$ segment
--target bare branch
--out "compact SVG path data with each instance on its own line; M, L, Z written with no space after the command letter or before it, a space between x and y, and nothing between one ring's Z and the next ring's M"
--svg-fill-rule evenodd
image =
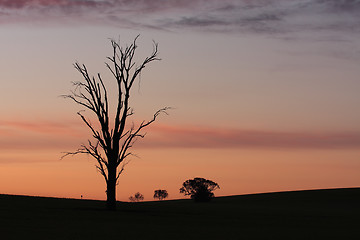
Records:
M155 112L152 118L148 121L143 121L136 127L133 125L128 128L128 122L134 111L130 103L131 90L135 81L140 76L142 71L149 63L159 60L158 55L158 44L153 42L153 52L141 62L140 65L136 64L135 55L138 47L137 43L139 35L134 38L131 44L124 47L121 46L119 41L111 40L112 55L108 57L105 64L115 81L117 86L117 102L112 105L115 111L114 116L110 116L110 106L108 89L100 73L96 73L95 77L90 75L87 68L84 64L74 63L74 68L82 75L82 81L72 82L74 89L67 95L62 95L62 97L67 98L84 108L96 116L97 125L92 125L88 117L83 114L83 110L77 113L91 132L94 143L88 140L87 144L83 144L74 152L66 152L62 158L70 155L85 154L89 155L97 161L96 168L105 179L107 184L107 193L108 197L113 199L112 206L114 206L115 190L115 186L120 176L129 162L127 159L131 156L136 156L130 151L138 138L144 138L146 134L141 131L154 122L161 113L167 114L168 107L163 108Z
M129 161L125 162L124 162L121 167L116 177L116 181L118 185L118 180L120 176L124 170L126 165L127 165L131 162Z
M165 107L155 112L152 119L147 122L143 121L139 126L135 132L133 126L129 131L129 133L123 143L121 148L117 162L117 166L118 165L129 155L127 155L127 151L132 147L134 142L138 137L143 138L145 137L145 134L140 134L140 131L144 128L148 126L155 121L158 116L162 113L168 115L167 110L171 109L171 107Z
M102 156L98 149L99 143L98 141L95 145L92 144L90 140L88 140L88 146L82 144L80 148L79 148L74 152L67 152L60 158L62 159L65 157L70 156L74 156L80 154L86 154L90 155L95 159L97 160L98 165L96 165L96 167L103 176L107 182L108 180L108 175L106 174L106 170L108 166L108 164L107 162Z

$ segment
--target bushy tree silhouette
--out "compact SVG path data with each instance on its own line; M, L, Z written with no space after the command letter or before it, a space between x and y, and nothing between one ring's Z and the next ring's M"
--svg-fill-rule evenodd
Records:
M180 193L184 193L185 196L190 195L192 199L193 199L197 202L206 202L211 200L214 196L214 195L213 191L220 188L218 184L210 180L209 180L202 178L193 178L195 179L190 179L185 181L180 189Z
M162 200L168 197L168 193L167 190L163 190L159 189L160 190L156 190L155 189L153 198L156 199Z
M144 196L139 192L138 192L133 195L135 196L130 196L129 199L131 202L137 202L142 201L144 200Z
M147 121L143 121L138 124L128 124L129 119L134 113L130 103L130 98L135 81L147 64L160 59L158 57L158 44L154 42L153 51L151 55L143 60L140 64L136 64L134 57L138 47L136 42L138 38L138 35L131 44L123 48L118 41L111 40L112 50L112 55L106 59L109 61L106 65L112 75L117 87L117 101L112 105L109 101L108 90L99 72L95 78L90 75L85 65L77 63L74 64L75 68L81 73L84 81L73 82L74 90L68 95L63 95L63 97L68 98L93 113L98 121L98 125L93 125L87 117L86 118L82 111L77 112L81 119L90 130L93 136L93 140L88 140L88 144L82 144L80 148L74 152L68 152L63 156L79 154L87 154L93 157L97 162L97 168L106 181L107 207L110 210L116 210L116 188L119 177L128 161L128 157L132 155L131 149L136 139L145 137L145 134L141 131L154 122L160 113L166 113L167 107L161 109L155 112L152 118ZM110 109L113 105L114 115L111 121Z

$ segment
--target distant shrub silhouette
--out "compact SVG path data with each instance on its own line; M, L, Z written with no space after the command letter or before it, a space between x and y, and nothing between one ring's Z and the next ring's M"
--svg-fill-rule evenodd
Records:
M139 192L138 192L133 195L135 196L130 196L129 199L131 202L139 202L144 200L144 196Z
M195 179L190 179L185 181L180 189L180 193L184 193L185 196L190 195L192 200L193 199L197 202L206 202L211 200L214 196L214 195L213 191L220 188L218 184L210 180L209 180L202 178L193 178Z
M162 200L168 197L168 193L167 190L163 190L159 189L160 190L156 190L155 189L153 198L156 199Z

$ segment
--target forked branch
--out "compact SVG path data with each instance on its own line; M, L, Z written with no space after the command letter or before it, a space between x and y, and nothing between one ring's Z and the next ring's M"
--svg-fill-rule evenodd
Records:
M117 88L115 93L116 101L112 106L113 114L110 114L110 107L108 89L105 84L102 77L99 73L93 78L84 64L75 63L74 67L82 75L82 81L73 82L74 89L67 95L63 95L63 97L70 99L96 116L98 124L93 125L89 119L81 110L77 113L85 124L92 134L93 141L88 140L87 144L82 144L79 149L73 152L67 152L63 157L70 155L85 154L89 155L97 161L96 167L106 180L108 201L111 199L111 207L115 208L115 186L125 167L129 162L128 158L135 155L130 151L137 139L146 137L142 130L156 121L157 117L162 113L167 114L168 107L162 108L154 113L153 117L148 121L142 121L136 128L134 124L129 128L128 122L130 118L134 113L130 103L131 92L135 82L143 70L149 63L159 60L158 55L158 44L154 42L152 53L138 64L136 64L135 57L137 46L138 35L131 44L125 47L120 46L119 42L111 40L112 51L112 55L107 58L108 62L104 63L114 77Z

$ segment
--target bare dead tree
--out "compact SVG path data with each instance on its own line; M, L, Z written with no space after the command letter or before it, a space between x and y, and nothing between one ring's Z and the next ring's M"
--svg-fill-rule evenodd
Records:
M142 130L154 122L161 113L167 114L169 107L165 107L155 112L152 118L137 125L133 124L128 124L129 117L133 115L134 111L130 104L131 90L137 78L146 65L154 61L160 60L158 57L158 44L154 42L153 47L153 52L138 65L135 62L134 57L136 52L137 46L136 42L139 36L137 36L129 46L122 47L119 41L111 40L112 50L112 55L106 58L110 61L105 64L112 74L117 84L117 90L118 96L114 111L113 121L110 121L110 104L108 98L108 91L99 72L96 77L90 77L88 70L84 64L75 63L74 68L82 74L83 81L73 82L74 90L68 95L64 95L63 97L70 99L96 115L99 127L94 126L81 110L77 113L90 130L92 134L93 139L87 141L87 144L82 144L79 149L74 152L68 152L63 156L81 154L87 154L93 157L97 162L96 167L106 181L107 209L112 210L116 210L116 188L119 177L124 170L125 165L128 163L128 157L134 154L130 150L137 139L145 136Z

